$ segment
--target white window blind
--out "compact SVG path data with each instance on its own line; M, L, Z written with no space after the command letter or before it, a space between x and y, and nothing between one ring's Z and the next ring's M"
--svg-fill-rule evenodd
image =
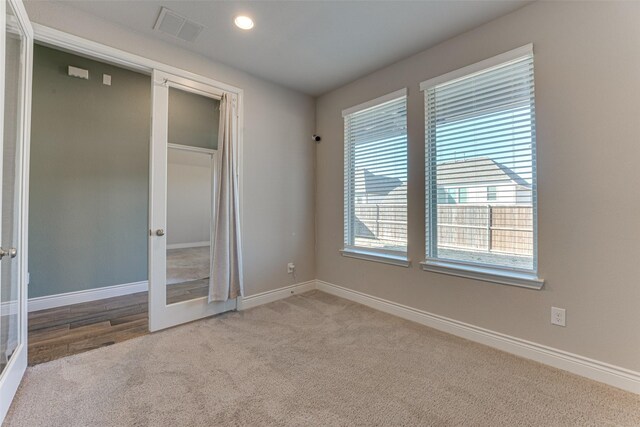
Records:
M529 46L453 73L421 84L425 92L426 180L426 247L427 261L451 261L460 265L467 265L534 272L536 268L536 182L533 54Z
M407 138L406 91L402 90L344 111L345 166L344 171L344 241L345 249L363 249L374 252L395 255L406 255L407 245Z

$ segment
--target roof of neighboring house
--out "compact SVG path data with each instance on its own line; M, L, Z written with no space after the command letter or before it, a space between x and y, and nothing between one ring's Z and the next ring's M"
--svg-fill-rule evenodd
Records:
M446 186L454 186L468 184L487 184L512 183L526 187L530 187L529 183L508 167L487 157L477 157L460 160L441 163L437 165L437 180L439 185Z
M364 189L366 193L372 195L385 196L398 187L402 185L402 181L395 177L391 177L381 174L375 174L366 169L363 170L364 177Z

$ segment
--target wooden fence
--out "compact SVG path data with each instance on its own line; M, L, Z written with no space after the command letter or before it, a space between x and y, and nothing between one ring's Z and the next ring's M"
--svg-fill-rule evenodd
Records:
M373 238L379 247L384 247L391 248L399 246L406 247L407 237L407 206L402 204L357 204L355 208L356 217L360 222L360 226L356 227L356 231L355 235L356 239L367 239L369 244Z
M532 256L533 250L533 211L531 206L512 205L438 205L438 247L444 247Z
M531 256L533 252L533 211L531 206L521 205L470 205L440 204L438 208L438 247ZM407 205L397 204L357 204L355 214L361 225L356 229L356 239L375 240L382 247L405 246L407 239Z

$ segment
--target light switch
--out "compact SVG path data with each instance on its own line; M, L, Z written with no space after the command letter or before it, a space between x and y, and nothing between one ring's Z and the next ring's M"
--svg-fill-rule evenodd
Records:
M105 74L103 74L103 84L106 85L111 86L111 75Z

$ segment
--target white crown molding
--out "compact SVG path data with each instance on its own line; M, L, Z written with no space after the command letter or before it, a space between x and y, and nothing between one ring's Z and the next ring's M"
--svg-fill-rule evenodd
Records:
M321 291L362 304L377 310L403 318L454 335L557 368L634 393L640 394L640 372L634 371L582 356L476 326L389 301L326 282L317 279L316 288Z

